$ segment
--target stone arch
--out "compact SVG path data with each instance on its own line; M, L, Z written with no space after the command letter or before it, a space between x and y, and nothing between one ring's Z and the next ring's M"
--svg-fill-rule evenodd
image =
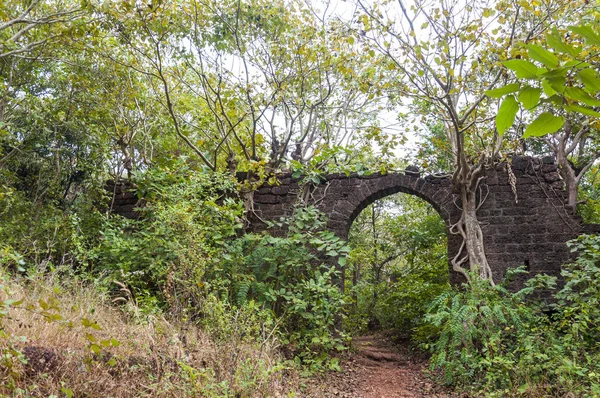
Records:
M576 237L581 233L600 229L596 226L584 226L579 217L565 208L563 184L553 159L549 158L514 157L511 164L499 164L487 170L484 183L486 199L478 212L478 217L483 229L485 249L495 280L502 280L507 268L525 265L530 272L530 276L540 273L560 275L561 265L571 257L565 242ZM460 212L457 194L453 193L451 181L447 178L437 178L432 176L420 177L418 171L409 171L384 174L359 175L331 174L315 187L310 200L328 216L328 228L341 238L346 239L352 222L362 209L378 199L399 192L415 195L425 200L433 206L448 225L459 220ZM254 212L250 215L251 231L259 231L267 228L261 220L272 220L291 215L301 189L299 182L288 174L279 176L279 186L265 186L254 193ZM448 258L453 258L461 246L461 237L448 233ZM516 185L510 185L508 170L509 166L516 179ZM456 283L460 280L458 274L453 272L452 277ZM276 230L272 233L284 233Z
M353 175L349 177L337 175L328 176L326 183L318 187L314 195L317 197L321 196L330 198L319 203L317 207L329 215L329 228L342 238L347 238L348 232L354 220L364 208L381 198L398 193L404 193L417 196L432 205L448 226L455 218L457 209L453 202L452 187L449 179L432 177L420 178L418 173L413 172L397 173L379 174L379 173L366 176Z

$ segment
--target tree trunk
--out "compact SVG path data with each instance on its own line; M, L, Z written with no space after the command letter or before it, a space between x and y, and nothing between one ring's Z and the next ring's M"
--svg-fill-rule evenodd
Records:
M464 234L463 238L465 242L465 246L469 261L469 267L472 272L477 274L484 279L488 279L493 283L492 275L485 251L483 239L483 233L477 217L477 200L475 192L471 192L466 186L464 189L462 208L463 214Z
M460 273L470 282L470 276L465 267L467 265L471 273L488 280L494 285L491 269L487 260L483 239L483 232L477 217L477 211L481 201L486 198L478 198L479 185L485 174L484 166L486 159L484 155L479 159L478 164L469 164L462 150L458 155L457 170L453 178L454 187L461 195L462 214L460 220L450 227L450 232L461 236L463 240L458 252L451 262L454 270Z
M579 181L572 165L569 161L566 154L564 142L561 141L556 149L557 162L559 166L559 172L565 184L567 195L567 201L566 205L574 211L576 210L577 200L577 193Z

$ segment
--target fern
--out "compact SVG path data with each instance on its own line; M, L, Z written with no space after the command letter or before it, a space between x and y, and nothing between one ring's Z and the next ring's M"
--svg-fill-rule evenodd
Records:
M237 288L236 298L236 302L238 306L241 306L245 304L247 300L249 291L251 286L252 286L252 281L250 280L245 280L240 282Z

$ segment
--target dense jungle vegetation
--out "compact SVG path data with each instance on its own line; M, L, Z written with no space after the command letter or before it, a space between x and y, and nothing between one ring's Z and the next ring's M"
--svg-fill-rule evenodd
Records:
M338 370L352 337L378 327L410 340L416 349L431 353L432 379L473 396L600 397L600 236L583 235L568 244L578 255L563 266L562 279L537 274L518 292L507 290L508 281L525 269L510 270L504 281L492 279L477 213L487 169L516 155L553 156L559 165L567 205L589 223L600 223L600 3L596 0L511 0L327 2L292 0L0 0L0 392L3 396L220 397L305 396L305 380L313 374ZM448 227L430 205L411 195L388 196L367 207L354 222L347 243L326 229L327 219L306 196L300 195L292 216L281 220L288 234L245 233L253 209L252 192L265 183L277 184L277 172L288 171L301 178L306 191L330 172L369 174L403 169L413 163L423 172L450 176L463 213L457 224ZM108 181L133 182L139 199L138 220L112 214ZM447 258L448 233L460 235L464 247L456 258ZM462 286L450 286L449 273L458 272L469 281Z

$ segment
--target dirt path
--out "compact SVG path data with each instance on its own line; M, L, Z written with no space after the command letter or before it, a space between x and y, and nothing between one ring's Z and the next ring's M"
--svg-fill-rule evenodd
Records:
M395 344L382 335L373 335L355 338L353 342L356 352L342 362L343 372L328 375L316 383L313 395L315 397L378 398L451 397L433 385L423 371L427 366L427 361L421 356L411 351L406 344Z

